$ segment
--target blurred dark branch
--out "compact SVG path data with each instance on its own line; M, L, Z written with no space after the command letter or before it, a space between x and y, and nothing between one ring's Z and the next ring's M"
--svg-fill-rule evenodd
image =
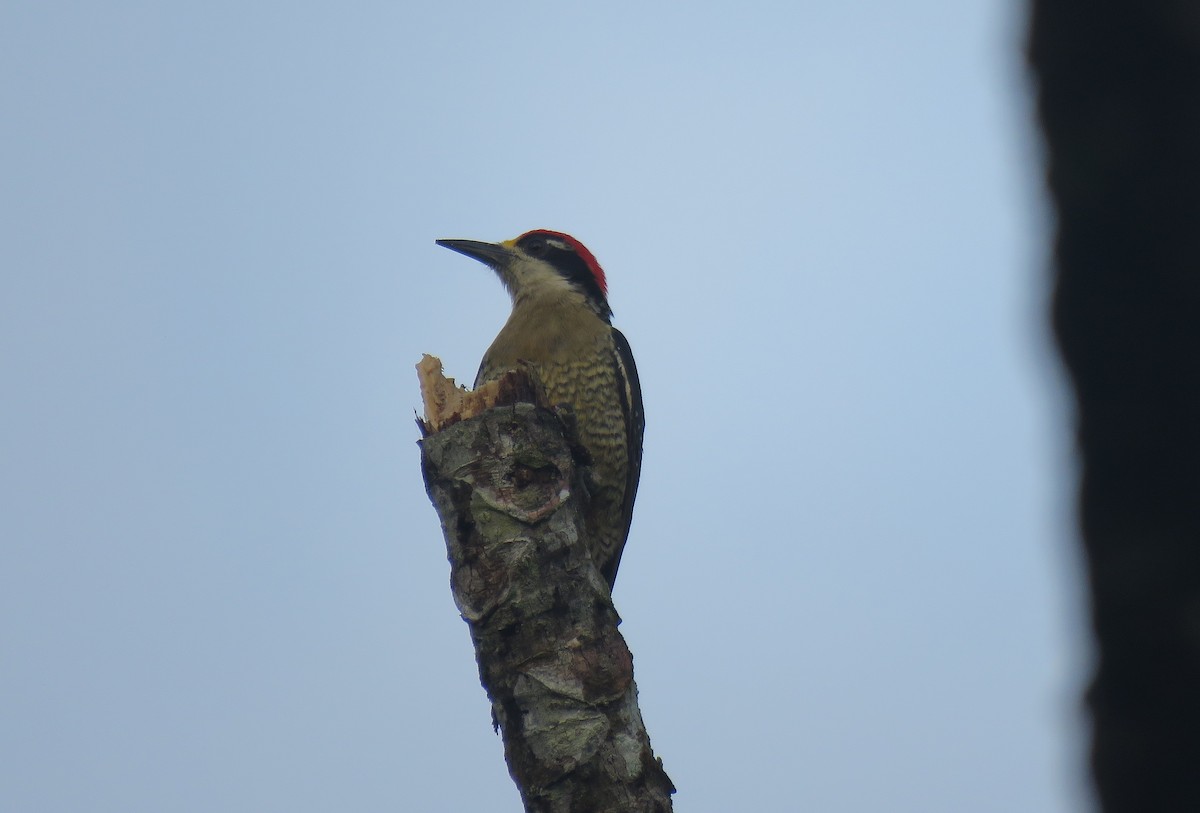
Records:
M631 655L619 631L607 584L592 564L583 538L578 495L582 493L580 475L561 421L552 411L519 401L537 400L537 387L518 370L475 396L439 382L441 365L423 362L422 381L428 419L421 426L429 434L420 442L426 487L442 522L451 566L451 592L474 641L481 680L492 703L494 722L502 732L507 762L527 810L548 813L668 813L674 788L652 750L639 712Z
M1090 579L1093 621L1100 659L1087 697L1094 723L1093 772L1105 813L1200 811L1200 7L1192 0L1034 0L1030 56L1037 76L1039 112L1048 150L1048 179L1058 217L1053 325L1077 398L1081 462L1080 520Z

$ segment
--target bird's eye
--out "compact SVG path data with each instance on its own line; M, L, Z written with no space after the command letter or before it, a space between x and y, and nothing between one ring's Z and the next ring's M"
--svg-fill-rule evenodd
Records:
M547 245L544 241L538 240L534 240L527 245L525 249L528 254L532 256L539 257L546 253Z

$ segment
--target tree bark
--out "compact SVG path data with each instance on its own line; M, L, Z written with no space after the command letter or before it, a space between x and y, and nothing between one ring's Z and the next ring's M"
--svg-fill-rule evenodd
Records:
M1194 0L1034 0L1030 54L1038 83L1040 116L1048 149L1048 178L1058 218L1053 324L1076 397L1081 462L1080 520L1090 579L1092 618L1100 658L1087 697L1093 721L1092 767L1102 809L1108 813L1200 810L1200 12Z
M545 813L664 813L671 810L672 785L652 749L638 709L631 654L617 628L618 620L607 585L588 557L579 503L584 491L579 452L564 434L564 421L548 409L528 403L480 403L461 410L456 401L442 412L450 418L426 419L421 428L433 431L420 441L426 488L442 522L450 562L452 594L474 642L481 681L492 703L493 721L502 733L509 770L520 791L526 811ZM512 373L495 402L529 400L538 387ZM422 372L428 416L431 402Z

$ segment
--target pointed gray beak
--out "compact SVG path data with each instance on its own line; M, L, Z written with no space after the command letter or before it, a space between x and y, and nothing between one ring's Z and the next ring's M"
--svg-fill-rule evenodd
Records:
M482 262L495 269L503 267L512 259L512 251L503 245L463 239L440 239L435 241L437 245L444 247Z

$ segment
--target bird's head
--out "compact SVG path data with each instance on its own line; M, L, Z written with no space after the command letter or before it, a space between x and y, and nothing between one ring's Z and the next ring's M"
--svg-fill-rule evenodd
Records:
M540 229L527 232L514 239L496 243L459 239L438 239L437 244L485 263L494 269L511 295L515 304L545 296L577 295L606 322L611 318L611 310L608 304L605 274L592 253L579 241L564 233Z

